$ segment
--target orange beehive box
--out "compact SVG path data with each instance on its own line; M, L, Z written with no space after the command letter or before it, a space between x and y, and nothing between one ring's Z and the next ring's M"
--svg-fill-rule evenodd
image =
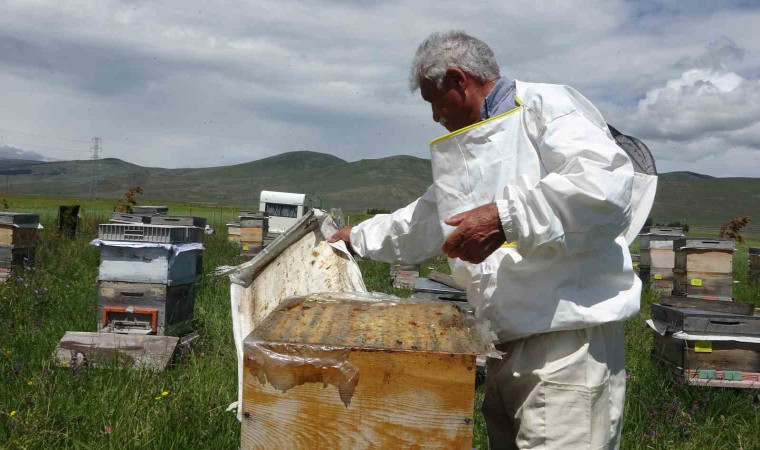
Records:
M476 365L476 355L487 348L486 339L472 327L471 318L452 303L436 301L389 299L369 301L348 292L294 297L282 302L244 341L245 365L243 385L241 448L370 448L471 448Z

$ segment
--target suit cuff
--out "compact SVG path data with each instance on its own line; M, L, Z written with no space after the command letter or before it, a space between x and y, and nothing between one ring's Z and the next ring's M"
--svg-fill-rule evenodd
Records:
M519 237L519 233L514 216L517 210L509 204L513 203L508 200L496 200L496 204L501 225L506 239L508 243L516 242Z

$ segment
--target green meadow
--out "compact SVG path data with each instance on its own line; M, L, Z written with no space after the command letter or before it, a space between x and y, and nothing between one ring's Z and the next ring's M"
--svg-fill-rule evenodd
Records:
M88 244L96 233L96 223L106 221L114 201L87 202L64 198L8 197L11 210L39 213L44 225L34 264L18 270L0 289L0 448L62 448L93 449L140 448L159 449L238 448L240 428L234 413L225 410L236 398L236 361L231 325L228 279L211 276L215 266L243 263L236 247L227 241L224 223L236 215L238 208L169 203L172 215L198 215L214 220L215 235L204 235L204 273L197 288L194 327L201 337L193 347L181 349L168 371L158 374L116 368L55 367L51 354L65 331L96 331L98 248ZM648 290L643 296L640 315L625 324L628 374L629 378L622 447L626 449L760 449L760 392L756 391L692 387L649 357L653 338L643 322L649 318L649 304L657 301L657 296ZM734 260L735 299L760 306L760 287L746 285L747 246L760 247L760 239L754 237L737 247ZM60 238L54 227L58 204L82 204L84 210L81 230L76 238ZM402 296L411 296L411 291L391 288L388 264L360 261L367 288ZM476 407L474 448L488 449L484 423ZM445 259L440 256L422 265L422 276L432 270L447 271ZM366 217L364 213L349 214L352 224ZM483 401L479 386L476 399Z

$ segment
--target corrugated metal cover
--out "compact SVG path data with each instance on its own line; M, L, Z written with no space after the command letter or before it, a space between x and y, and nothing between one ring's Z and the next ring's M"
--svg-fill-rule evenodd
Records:
M301 206L305 204L305 194L291 193L268 191L261 191L260 200L263 203L272 203L292 205L297 205Z

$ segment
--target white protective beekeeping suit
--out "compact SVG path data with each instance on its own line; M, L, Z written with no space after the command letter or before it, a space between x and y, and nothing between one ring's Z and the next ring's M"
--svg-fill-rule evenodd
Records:
M514 242L517 246L500 248L479 265L455 259L448 260L456 281L468 287L468 297L479 317L489 319L501 342L548 331L580 329L628 318L638 313L641 283L633 272L628 246L646 220L654 198L657 177L635 173L625 152L616 145L599 111L586 99L570 87L515 81L518 105L511 111L454 132L430 142L434 183L419 200L391 214L377 216L353 228L350 241L359 256L387 262L419 263L440 253L443 240L454 229L442 222L451 216L496 201L508 242Z
M569 87L516 81L516 103L515 109L434 140L431 145L434 184L419 200L391 214L377 216L353 228L350 241L358 255L386 262L419 263L439 254L445 237L454 229L442 222L455 214L495 201L508 243L477 265L449 258L453 275L459 283L468 287L468 298L480 319L487 319L506 353L502 360L489 360L483 409L492 448L615 448L619 445L625 390L625 375L621 321L639 312L641 283L634 273L628 247L649 215L656 189L656 176L634 172L630 159L614 140L599 111L579 93Z

